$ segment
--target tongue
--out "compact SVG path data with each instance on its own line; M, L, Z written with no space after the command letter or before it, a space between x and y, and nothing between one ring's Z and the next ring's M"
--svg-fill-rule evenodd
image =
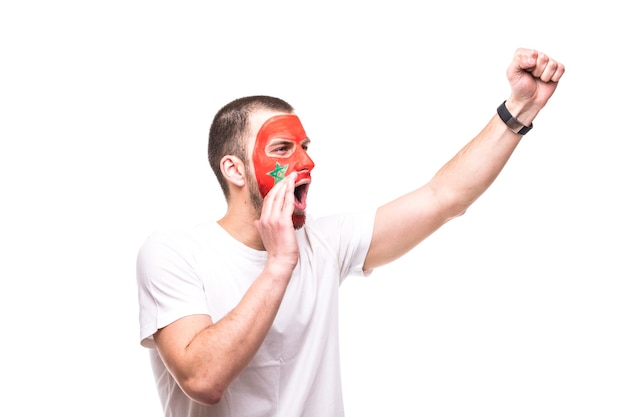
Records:
M294 200L294 205L296 210L304 211L306 208L306 198L305 196L301 196L300 199L296 196Z

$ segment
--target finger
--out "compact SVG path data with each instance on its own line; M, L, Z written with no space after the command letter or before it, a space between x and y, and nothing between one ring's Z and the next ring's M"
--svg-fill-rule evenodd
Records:
M545 69L549 61L549 59L545 54L539 53L535 59L535 64L531 71L531 74L536 78L540 78L544 72Z
M516 58L514 62L517 65L519 69L530 72L535 68L539 54L539 52L535 50L520 48L518 48L516 52Z
M263 211L269 216L279 216L285 208L285 200L291 196L291 203L293 207L293 197L295 178L296 172L290 174L278 183L270 190L265 198Z
M564 66L560 63L550 58L548 62L545 66L540 76L539 77L542 81L547 82L558 82L564 72Z
M285 187L283 205L283 210L288 212L289 215L293 214L294 207L295 191L295 180L297 175L296 171L291 173L285 179Z
M537 78L544 82L557 82L562 76L565 70L563 65L545 54L535 50L519 48L516 52L517 56L516 63L520 69L530 73L536 78Z

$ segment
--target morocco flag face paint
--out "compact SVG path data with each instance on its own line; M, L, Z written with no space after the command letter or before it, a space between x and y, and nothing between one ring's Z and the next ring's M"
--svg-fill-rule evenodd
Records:
M296 186L301 179L310 179L310 172L315 165L303 147L309 141L298 117L294 115L279 115L270 118L262 126L258 132L253 152L253 162L258 184L262 197L266 196L270 189L287 175L294 171L300 172L296 180Z
M314 168L314 163L308 155L306 150L309 140L298 117L294 115L279 115L269 118L259 129L253 151L252 160L255 170L256 178L261 196L264 198L274 185L283 179L293 171L297 171L294 217L294 224L298 229L304 222L304 211L306 207L306 196L310 179L310 171ZM302 218L296 222L297 216Z

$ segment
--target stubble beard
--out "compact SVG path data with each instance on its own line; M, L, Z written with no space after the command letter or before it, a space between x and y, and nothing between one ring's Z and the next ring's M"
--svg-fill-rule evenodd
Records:
M249 173L247 173L249 188L249 198L252 205L258 218L260 218L264 201L257 184L256 179L252 177ZM294 212L292 216L292 220L295 231L301 229L304 225L306 221L306 212L300 212L296 213Z
M306 221L306 213L302 212L297 214L295 212L292 216L293 223L295 231L301 229L304 225Z
M249 198L255 211L256 215L260 218L261 212L262 212L263 200L260 193L257 182L256 183L256 178L252 178L249 172L246 174L247 178L248 184L250 184L249 191Z

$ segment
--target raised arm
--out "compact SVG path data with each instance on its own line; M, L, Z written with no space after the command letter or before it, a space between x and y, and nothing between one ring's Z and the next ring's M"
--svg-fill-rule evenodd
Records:
M504 123L502 118L495 114L482 131L441 168L430 181L421 187L379 208L376 215L372 242L364 264L364 270L375 268L392 261L406 253L449 220L463 214L470 205L490 186L501 171L522 138L522 133L516 133ZM505 104L506 110L525 126L530 127L534 119L553 94L564 71L564 66L541 52L520 48L515 52L513 60L506 72L511 88L511 93Z

